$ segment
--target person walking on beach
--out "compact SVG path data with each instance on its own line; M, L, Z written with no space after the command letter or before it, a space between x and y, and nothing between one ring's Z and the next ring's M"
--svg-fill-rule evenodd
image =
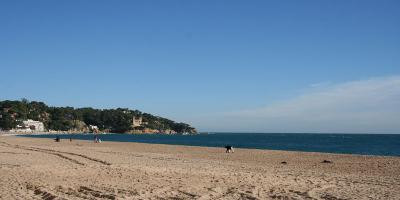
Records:
M227 145L226 147L225 145L226 151L226 153L234 153L234 151L233 146L229 145Z
M94 137L94 142L97 143L98 143L99 138L98 137L98 129L94 129L93 131Z

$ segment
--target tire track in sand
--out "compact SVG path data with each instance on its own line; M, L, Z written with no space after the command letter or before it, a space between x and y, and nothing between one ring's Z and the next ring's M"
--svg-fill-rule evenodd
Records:
M111 165L111 163L98 159L94 158L84 155L70 152L66 152L49 149L40 148L34 147L30 147L19 145L14 145L4 142L0 142L0 143L5 144L1 146L3 146L10 147L18 149L22 149L24 150L40 152L49 154L57 156L61 158L80 165L85 165L85 163L83 163L75 159L69 157L63 154L80 157L91 161L99 163L103 165L107 165L107 166Z

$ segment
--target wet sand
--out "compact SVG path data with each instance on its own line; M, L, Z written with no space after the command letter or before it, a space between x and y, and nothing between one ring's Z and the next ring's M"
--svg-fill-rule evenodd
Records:
M14 136L1 136L0 141L0 199L193 199L327 199L331 200L342 199L400 199L400 157L367 156L263 150L235 149L235 153L227 154L223 148L196 147L152 144L109 142L96 144L91 141L75 140L62 140L59 144L50 139L21 138ZM333 163L322 163L325 159Z

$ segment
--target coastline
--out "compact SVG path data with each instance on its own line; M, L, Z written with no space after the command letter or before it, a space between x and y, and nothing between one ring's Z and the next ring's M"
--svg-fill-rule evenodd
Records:
M47 131L39 132L35 131L29 132L21 132L5 131L1 131L0 129L0 136L5 135L54 135L62 135L81 134L120 134L139 135L158 135L156 134L165 135L192 135L201 134L199 133L190 133L192 134L178 133L170 134L159 132L161 133L151 133L131 132L118 133L106 132L101 132L95 133L91 132L73 131Z
M203 135L201 134L188 137L180 135L148 134L121 134L116 133L112 134L101 134L100 139L104 141L125 142L133 142L153 144L160 144L183 145L198 147L200 146L207 147L217 147L221 148L231 144L234 148L289 151L329 153L336 154L345 154L367 156L391 156L400 157L400 151L396 142L400 138L394 135L390 136L385 136L377 135L373 136L369 135L327 135L323 134L303 135L293 134L293 137L286 134L254 134L248 139L248 134L229 134L231 135L219 134ZM24 134L18 135L23 137L40 138L54 138L59 135L61 139L79 139L93 141L93 133L85 133L85 134L47 134L43 135L39 134Z
M365 157L384 157L399 158L400 160L400 156L380 155L367 155L363 154L345 153L338 153L324 152L310 151L288 150L263 149L257 148L239 148L235 147L234 149L239 151L248 150L264 151L279 152L287 152L302 153L321 154L332 155L343 156L347 156L352 155L350 156ZM137 144L162 145L173 146L179 146L188 148L193 147L218 149L219 150L223 149L223 147L205 146L194 145L174 144L152 143L145 142L127 141L104 141L104 140L101 142L105 143L114 144L124 144L128 143ZM0 132L0 136L14 136L39 135L46 134L46 133L20 134L16 133L8 134L1 134ZM27 138L47 140L52 142L55 138L43 138L27 137ZM80 139L73 139L74 141L83 142L89 142L89 143L93 141L92 138L90 140ZM75 133L54 133L54 135L66 135L73 134ZM93 135L93 133L79 133L77 134L82 134ZM121 134L119 133L106 133L109 134ZM51 134L47 133L47 134L48 135L52 135L52 132ZM67 140L69 139L65 139L63 140ZM142 134L137 134L140 135ZM69 141L64 141L67 142Z
M223 148L139 143L105 142L98 144L84 140L64 141L57 143L50 139L38 139L11 136L9 137L0 137L0 199L31 198L47 197L74 199L89 198L112 199L155 199L159 198L192 199L296 199L394 199L400 197L400 169L400 158L396 157L350 155L269 150L243 149L235 149L235 153L227 154ZM323 163L324 159L332 163Z
M323 152L311 151L289 150L264 149L256 148L241 148L235 147L234 150L237 151L259 151L267 153L275 152L280 153L295 153L302 154L300 153L311 154L315 154L337 156L342 156L367 157L374 157L389 158L400 159L400 156L380 155L367 155L363 154L345 153L339 153ZM168 147L172 147L193 148L201 148L212 149L218 151L224 151L224 147L206 146L193 145L177 144L152 143L143 142L127 141L108 141L102 140L102 143L105 143L115 145L131 144L134 145L159 145ZM92 143L93 139L88 140L80 139L73 139L73 141L85 143ZM54 138L31 138L34 139L41 139L50 141L54 141ZM10 134L6 136L21 136L21 134ZM64 139L64 142L68 142L68 139ZM106 133L109 134L120 134L118 133ZM34 135L42 135L40 134L31 134ZM91 134L93 133L88 133ZM69 134L64 134L67 135Z
M62 134L66 134L64 135L73 134L84 134L84 132L76 131L78 132L64 131L51 131L35 132L20 132L4 131L0 131L0 136L15 135L48 135L55 134L53 135Z

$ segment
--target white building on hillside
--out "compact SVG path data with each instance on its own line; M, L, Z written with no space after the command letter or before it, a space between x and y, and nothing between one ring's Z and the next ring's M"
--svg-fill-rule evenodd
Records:
M27 120L22 122L24 127L27 128L28 128L33 131L45 131L44 125L43 123L39 121L35 121L30 119Z
M99 130L98 126L93 125L89 125L89 130L94 133L100 132L99 131Z
M148 124L148 122L143 121L142 117L133 117L132 124L132 125L135 129L135 127L140 127L140 126Z

